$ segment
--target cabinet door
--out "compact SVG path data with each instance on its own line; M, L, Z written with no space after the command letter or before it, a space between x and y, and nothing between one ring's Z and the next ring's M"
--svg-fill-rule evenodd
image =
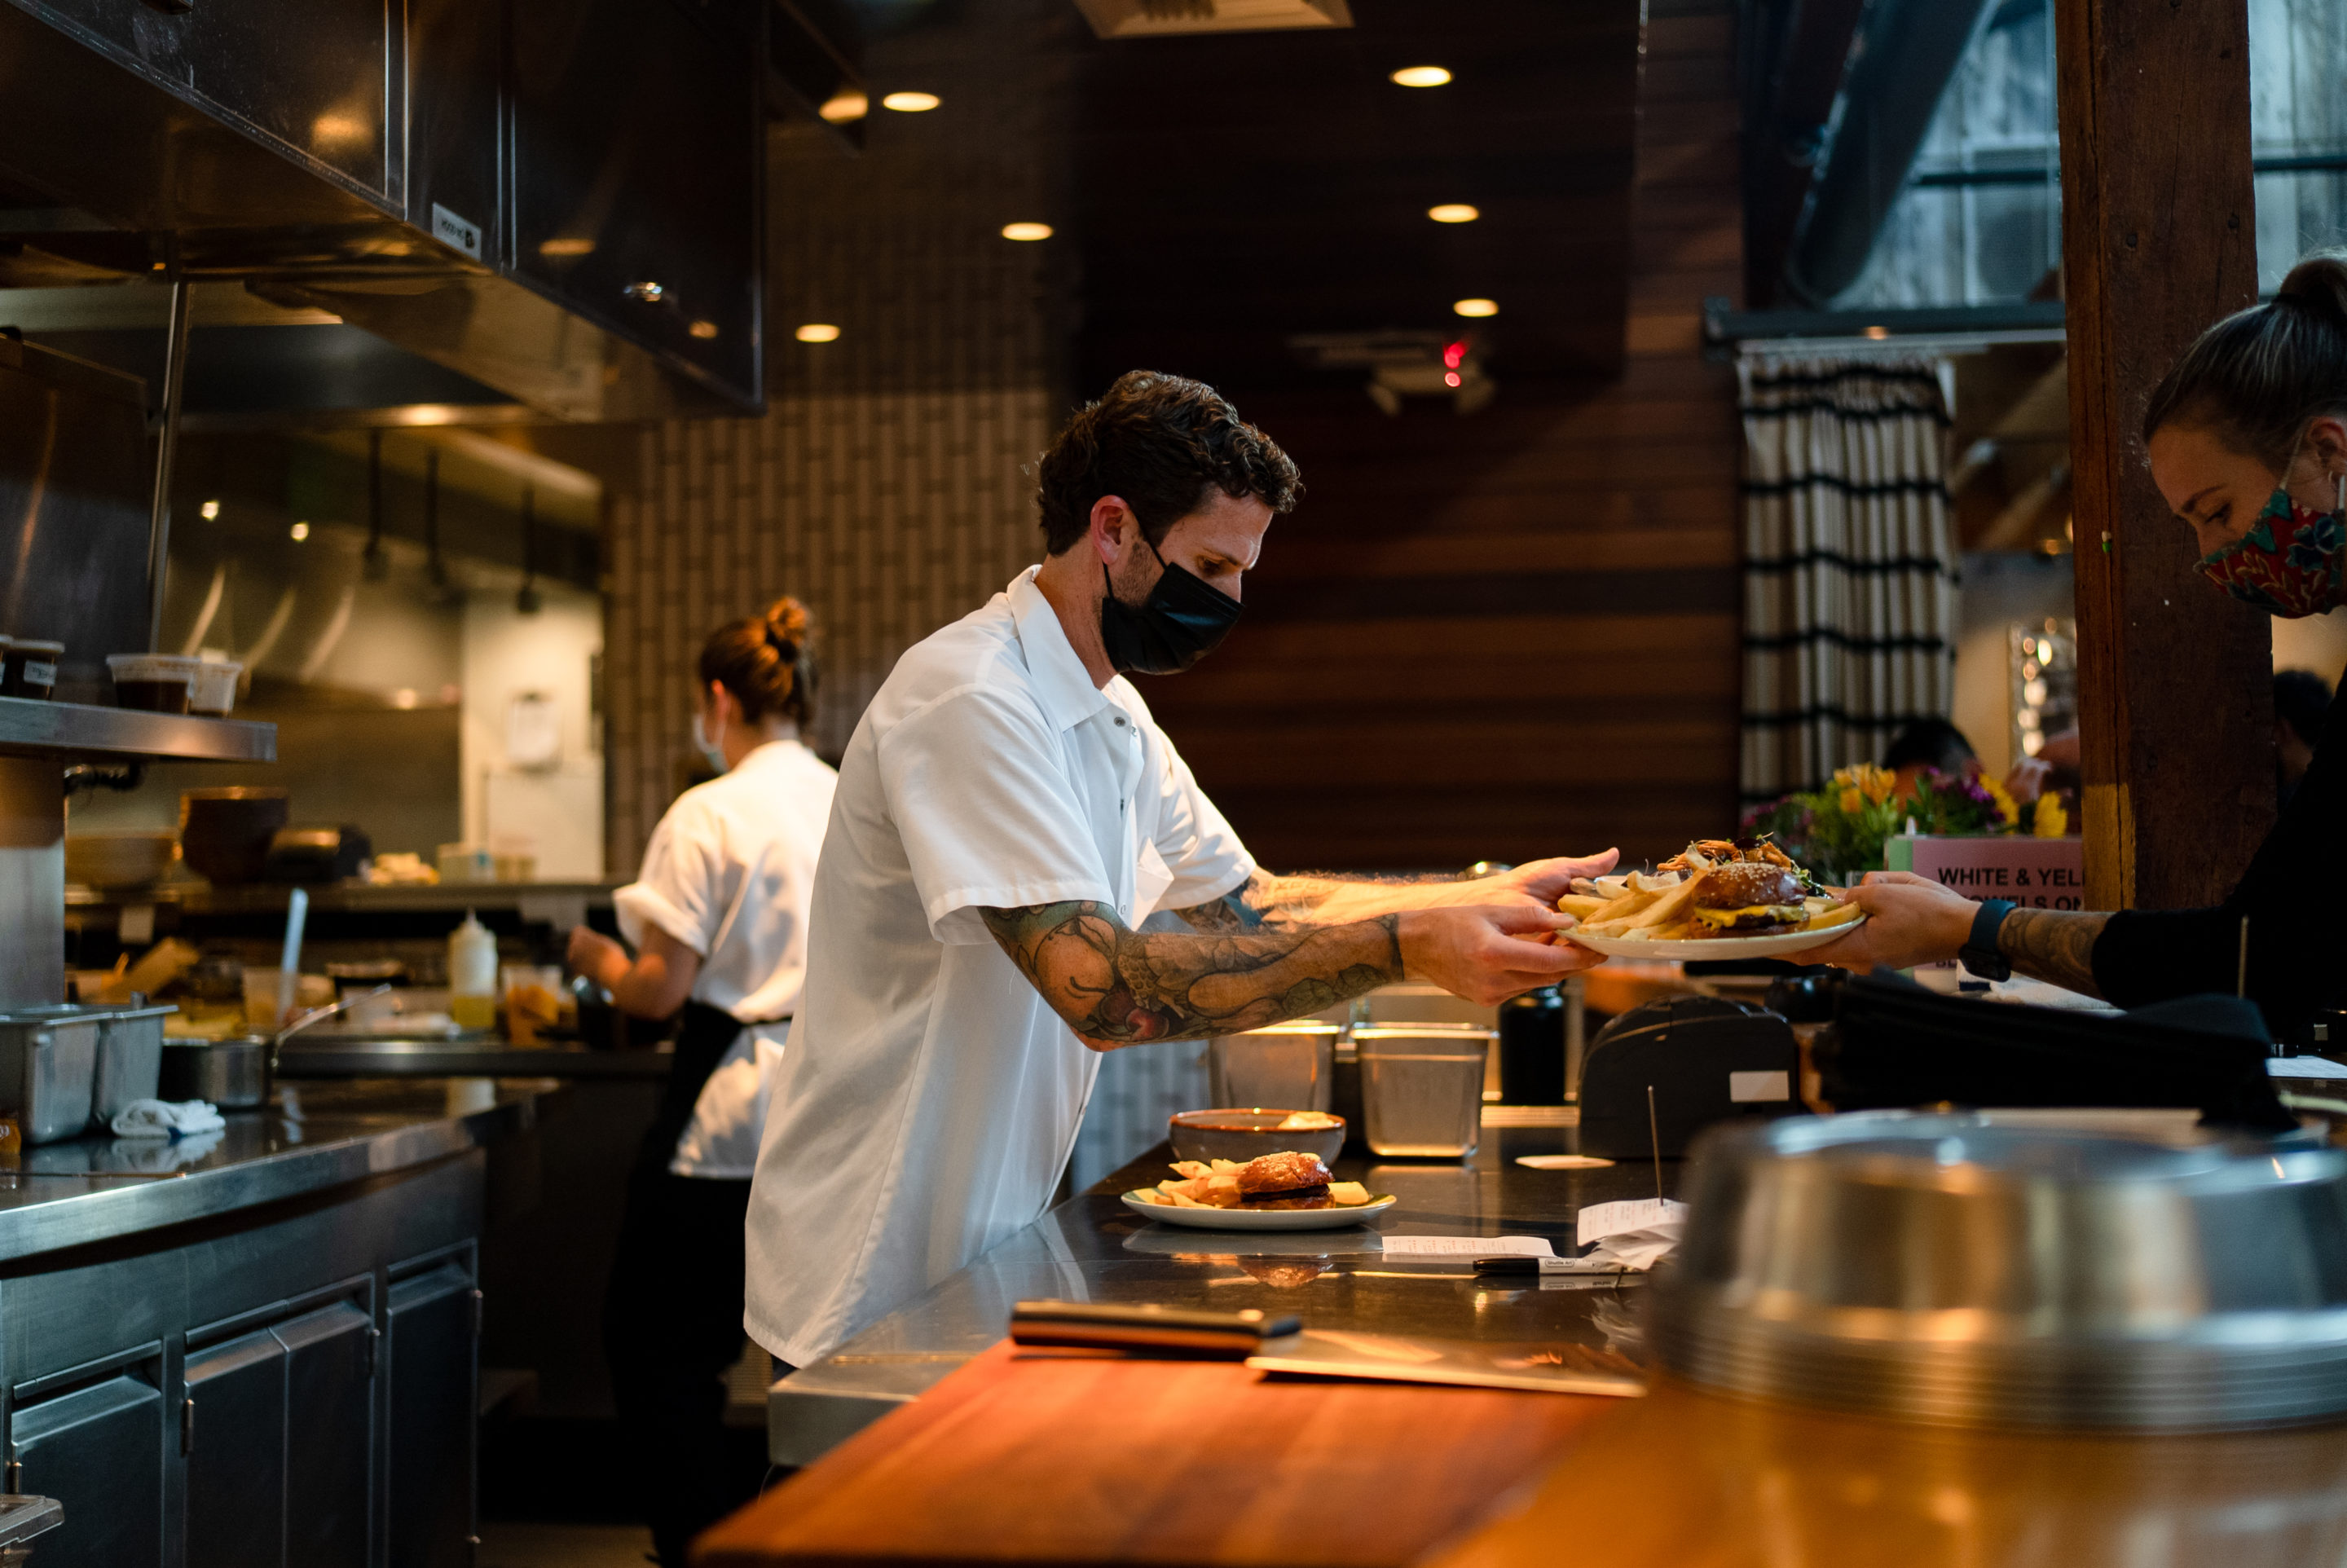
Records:
M182 1424L186 1453L187 1562L190 1568L255 1568L285 1563L285 1499L287 1467L286 1351L273 1333L263 1329L188 1356L185 1367L189 1410Z
M389 1291L385 1352L385 1394L389 1402L386 1514L392 1568L469 1568L475 1476L476 1294L469 1274L452 1263L399 1282Z
M169 1426L160 1392L135 1378L125 1374L83 1389L16 1408L8 1426L12 1455L22 1466L21 1490L56 1498L64 1505L64 1522L36 1542L46 1563L106 1564L108 1568L159 1568L162 1555L163 1479Z
M287 1427L285 1528L287 1562L301 1568L364 1568L368 1559L370 1484L373 1453L373 1322L366 1313L343 1301L281 1324L272 1331L286 1350Z
M388 194L395 169L389 152L386 82L392 43L384 0L206 0L174 13L169 6L129 0L45 0L46 7L134 58L146 75L184 94L191 94L334 169L371 193Z
M761 118L753 46L731 32L748 27L737 5L701 5L692 15L672 0L518 0L513 12L513 152L515 266L581 313L747 398L759 396Z

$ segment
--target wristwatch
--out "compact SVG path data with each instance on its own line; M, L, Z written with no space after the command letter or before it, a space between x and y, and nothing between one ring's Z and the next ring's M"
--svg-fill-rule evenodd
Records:
M1976 977L1995 982L2011 979L2012 966L1997 946L1997 934L2007 915L2016 907L2012 902L2000 899L1983 900L1973 922L1969 938L1958 955L1963 968Z

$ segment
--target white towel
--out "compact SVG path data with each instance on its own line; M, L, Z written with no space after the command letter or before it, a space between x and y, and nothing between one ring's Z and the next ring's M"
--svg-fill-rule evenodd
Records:
M173 1103L157 1099L138 1099L113 1117L110 1125L115 1136L128 1138L179 1138L223 1129L226 1122L212 1103L199 1100Z

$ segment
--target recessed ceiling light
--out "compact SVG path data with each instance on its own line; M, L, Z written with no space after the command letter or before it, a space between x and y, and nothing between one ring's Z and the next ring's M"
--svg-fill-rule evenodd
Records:
M1494 301L1485 298L1469 298L1456 301L1452 307L1456 314L1462 317L1476 318L1491 317L1499 313L1499 307Z
M306 521L296 521L292 526L290 530L291 538L296 541L304 541L309 538L311 530L310 524Z
M933 110L939 107L941 100L937 95L917 91L899 91L886 95L881 100L883 107L893 111L907 113L918 113Z
M825 121L834 124L846 123L866 118L869 111L869 102L866 95L858 91L846 90L835 94L821 105L817 112Z
M702 341L714 340L719 334L720 328L712 320L696 319L689 323L687 330L690 336Z
M824 323L807 323L797 327L794 335L798 342L815 343L829 343L837 340L841 334L841 330L836 324Z
M220 510L220 503L216 498L203 502L200 509L201 517L206 520L213 520L219 517Z
M1432 87L1449 84L1453 79L1452 75L1447 68L1439 66L1426 65L1404 67L1391 73L1390 79L1396 84L1409 87Z
M1437 223L1458 224L1475 221L1481 217L1480 210L1472 205L1461 203L1446 203L1429 208L1427 216Z
M540 255L550 258L568 258L584 256L595 251L595 243L591 239L581 237L557 237L542 241L538 248Z
M1051 238L1055 231L1051 225L1039 222L1022 221L1006 224L1000 231L1001 237L1007 240L1024 242L1040 241Z

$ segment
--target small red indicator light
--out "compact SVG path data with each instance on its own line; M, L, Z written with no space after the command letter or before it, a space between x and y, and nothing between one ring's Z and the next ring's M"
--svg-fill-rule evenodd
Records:
M1456 388L1461 385L1461 377L1456 371L1446 373L1445 381L1447 385Z
M1461 340L1446 345L1443 352L1443 360L1447 369L1457 370L1462 364L1467 346Z

